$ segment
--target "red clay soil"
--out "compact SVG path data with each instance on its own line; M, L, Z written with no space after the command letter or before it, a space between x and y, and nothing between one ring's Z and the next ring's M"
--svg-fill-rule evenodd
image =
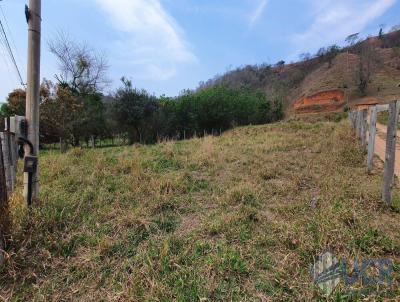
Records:
M336 111L341 108L345 105L345 94L343 90L335 89L337 90L332 90L320 92L316 94L309 96L304 96L298 100L294 103L294 107L296 114L303 114L316 113Z

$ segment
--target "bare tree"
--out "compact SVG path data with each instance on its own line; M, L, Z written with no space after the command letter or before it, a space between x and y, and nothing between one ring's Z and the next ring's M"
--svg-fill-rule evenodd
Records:
M352 46L356 43L359 38L359 33L355 33L350 35L345 39L345 42L347 42L348 46Z
M310 60L312 57L310 53L303 53L299 55L299 56L300 61L304 61L303 62Z
M391 32L395 32L400 30L400 24L399 24L392 26L392 27L390 31Z
M340 52L340 47L336 45L332 45L327 48L325 56L327 58L328 62L328 68L331 68L333 63L333 61Z
M360 53L359 69L358 76L358 85L359 91L363 96L366 95L367 90L368 86L371 81L371 77L376 70L382 63L378 53L374 46L369 43L363 43Z
M105 56L96 52L84 44L80 44L74 41L65 33L59 33L56 37L48 43L51 54L52 53L58 58L60 73L54 76L60 85L69 87L73 90L81 94L88 94L105 88L109 82L106 76L108 68L107 60Z

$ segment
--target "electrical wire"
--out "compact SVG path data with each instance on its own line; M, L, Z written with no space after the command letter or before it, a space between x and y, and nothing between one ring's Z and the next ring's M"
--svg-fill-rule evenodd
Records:
M9 74L11 74L15 75L15 73L11 71L13 70L10 66L8 61L6 57L7 56L7 52L4 40L2 35L0 35L0 51L1 57L4 63L4 66L7 70ZM10 77L7 77L8 80L11 85L14 85L13 79L12 81Z
M25 87L25 84L22 78L21 73L19 69L14 55L8 39L7 34L4 27L0 19L0 34L1 34L3 39L3 43L7 51L16 70L20 81L21 85Z
M0 11L2 15L11 40L12 45L14 48L16 55L17 63L20 63L21 61L21 57L17 47L14 39L10 28L4 11L2 6L0 3Z

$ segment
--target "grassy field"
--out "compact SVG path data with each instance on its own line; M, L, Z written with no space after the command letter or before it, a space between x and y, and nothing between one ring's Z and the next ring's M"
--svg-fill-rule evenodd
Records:
M178 142L167 142L152 146L137 146L90 150L74 149L63 155L53 152L45 153L41 159L41 205L28 213L18 193L12 200L11 209L13 228L7 264L0 272L0 295L4 300L19 301L357 301L362 299L361 294L349 295L348 289L340 285L334 295L327 299L320 294L309 275L309 267L320 253L330 249L337 257L368 259L387 256L395 261L394 285L390 288L384 288L369 301L398 301L400 297L400 231L399 196L394 208L386 208L380 201L382 165L378 160L376 170L368 174L365 167L365 156L352 136L347 122L322 122L290 121L273 125L238 128L217 137L209 137Z

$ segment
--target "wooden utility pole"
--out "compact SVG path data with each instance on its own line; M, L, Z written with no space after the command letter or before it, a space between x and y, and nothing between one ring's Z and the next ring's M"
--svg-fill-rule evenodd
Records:
M33 145L32 155L29 146L25 146L25 155L31 155L38 156L39 150L39 109L40 87L40 64L41 42L41 0L29 0L29 7L26 11L26 15L28 23L28 55L27 78L26 109L26 116L28 127L28 139ZM37 168L32 177L32 200L37 199L39 191L38 172ZM29 178L28 173L24 172L24 195L27 200L29 193L28 195Z

